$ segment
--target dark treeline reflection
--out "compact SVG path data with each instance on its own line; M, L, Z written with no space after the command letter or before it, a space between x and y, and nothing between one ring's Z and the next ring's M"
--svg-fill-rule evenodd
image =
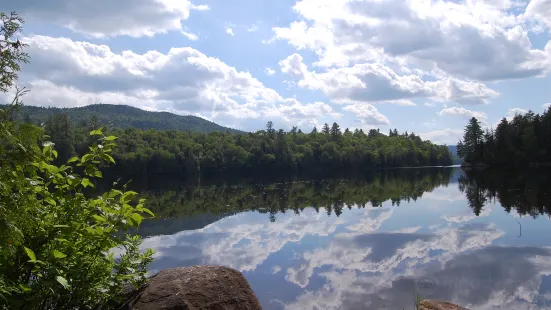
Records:
M463 172L458 181L460 190L464 193L469 205L473 210L476 215L480 214L487 203L497 201L508 212L514 210L521 215L528 215L534 217L551 214L551 195L549 191L551 185L550 178L551 169L529 169L524 171L512 170L492 170L488 169L482 170L472 169L468 169Z
M174 233L176 231L201 228L225 216L245 211L256 211L267 214L267 220L276 221L278 213L293 212L297 214L310 206L320 213L339 217L345 209L372 207L379 207L386 200L397 206L404 201L416 200L426 193L441 185L448 185L454 169L446 168L423 168L421 169L399 169L382 171L360 178L313 181L296 180L292 182L234 184L228 185L188 186L176 189L166 189L150 191L142 190L141 194L147 199L147 207L163 220L143 223L140 230L143 235Z

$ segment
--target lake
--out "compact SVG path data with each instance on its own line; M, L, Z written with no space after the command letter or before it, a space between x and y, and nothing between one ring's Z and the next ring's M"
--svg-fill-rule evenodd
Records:
M264 309L413 309L416 292L422 297L446 300L473 309L551 309L551 223L548 213L551 209L550 172L463 171L459 168L422 168L389 170L360 178L314 181L299 180L291 182L226 184L185 187L142 192L150 201L149 207L165 218L143 222L140 232L146 238L143 245L157 250L150 272L168 268L203 264L228 266L241 271L250 283Z

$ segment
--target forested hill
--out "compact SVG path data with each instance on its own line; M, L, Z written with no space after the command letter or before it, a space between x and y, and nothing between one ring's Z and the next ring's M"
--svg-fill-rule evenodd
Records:
M241 131L221 126L213 122L194 116L186 116L178 115L167 112L152 112L143 110L129 106L123 105L96 104L87 106L74 108L49 108L30 106L22 106L19 114L20 118L30 121L35 124L45 123L52 116L58 114L66 114L74 125L88 124L92 120L98 122L98 125L103 126L107 125L113 128L126 128L149 129L168 130L191 131L206 133L218 131L223 132L240 133Z

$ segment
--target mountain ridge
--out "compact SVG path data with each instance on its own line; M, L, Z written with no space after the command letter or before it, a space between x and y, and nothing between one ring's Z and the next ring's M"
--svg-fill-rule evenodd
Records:
M188 115L180 115L169 112L161 111L148 111L126 105L96 104L81 107L67 108L28 106L20 106L17 118L28 120L36 124L44 123L50 117L57 114L67 114L72 122L77 123L90 121L93 116L97 117L97 121L103 126L107 125L123 129L128 128L170 130L193 131L204 133L219 131L220 132L243 133L244 131L222 126L211 121L196 116Z

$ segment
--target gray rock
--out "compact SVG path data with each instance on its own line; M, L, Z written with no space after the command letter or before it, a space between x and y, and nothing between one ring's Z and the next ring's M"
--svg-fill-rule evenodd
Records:
M247 281L240 272L230 268L218 266L193 266L163 270L152 278L147 286L139 291L131 292L126 292L126 296L132 296L125 309L140 310L194 310L198 309L211 310L262 310L258 300Z

